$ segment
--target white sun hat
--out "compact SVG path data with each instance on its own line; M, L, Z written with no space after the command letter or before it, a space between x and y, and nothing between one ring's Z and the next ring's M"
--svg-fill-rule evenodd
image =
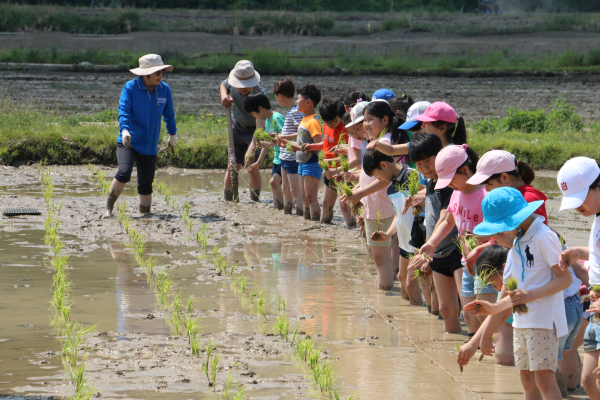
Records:
M260 83L260 74L255 70L253 65L251 61L246 60L242 60L237 62L233 70L230 72L228 80L229 85L236 88L252 88L258 86Z
M140 76L145 76L150 75L160 70L165 69L170 72L173 71L173 66L164 64L162 59L160 55L152 54L147 54L139 59L139 67L134 69L129 70L134 74Z

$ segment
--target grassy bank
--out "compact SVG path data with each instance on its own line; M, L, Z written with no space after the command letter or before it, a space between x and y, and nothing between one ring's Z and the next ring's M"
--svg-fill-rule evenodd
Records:
M600 71L600 47L586 52L570 50L557 54L534 55L526 54L511 54L509 50L494 51L484 54L450 54L430 57L417 54L409 46L396 52L374 55L356 50L353 44L327 54L303 51L298 54L264 48L252 52L216 54L189 54L162 52L161 55L166 63L176 65L178 70L202 73L228 73L233 65L242 57L251 60L261 74L282 75L354 74L359 75L378 73L389 74L443 72L508 72L538 71L542 72L563 71ZM61 53L58 47L54 46L48 51L34 49L28 50L19 47L8 51L0 52L0 62L17 63L46 63L79 65L84 62L94 65L106 65L125 69L138 67L138 60L144 53L127 51L119 53L106 50L90 49L86 51L68 54Z
M112 109L93 115L65 116L58 112L31 106L20 106L5 98L0 104L3 110L0 116L0 162L9 165L46 160L51 164L70 164L101 163L116 164L117 111ZM528 162L536 169L558 169L567 160L575 156L586 156L600 160L600 143L596 140L600 129L600 122L584 123L574 109L559 99L551 110L523 111L511 109L503 120L486 120L470 123L468 127L470 145L481 155L490 149L503 149L511 152L520 160ZM208 114L203 116L193 115L177 115L179 140L175 156L167 150L164 136L159 149L158 165L188 168L226 168L227 132L225 118ZM271 165L271 155L263 166Z
M416 29L472 36L550 31L600 32L600 15L592 13L531 14L519 13L508 15L478 16L472 13L460 14L460 6L451 13L442 7L413 9L399 8L402 12L349 12L337 12L323 11L317 12L269 11L236 11L160 10L145 8L103 8L36 6L19 5L3 3L0 7L0 32L55 31L92 34L118 34L137 31L204 32L218 34L255 36L270 35L340 36L366 35L398 29ZM473 11L470 6L466 11Z

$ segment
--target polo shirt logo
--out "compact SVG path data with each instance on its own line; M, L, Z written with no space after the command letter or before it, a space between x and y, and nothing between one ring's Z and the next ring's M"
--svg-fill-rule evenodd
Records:
M567 191L568 189L567 183L566 182L562 182L561 185L561 190L563 191Z
M531 254L529 245L527 245L525 249L525 252L527 261L526 263L529 268L532 268L534 264L534 258L533 254Z

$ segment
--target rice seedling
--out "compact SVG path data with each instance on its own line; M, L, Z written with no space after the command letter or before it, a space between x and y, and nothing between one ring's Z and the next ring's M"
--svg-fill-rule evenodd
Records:
M229 369L221 394L221 399L224 400L230 400L231 398L232 397L228 393L230 389L233 382L233 375Z
M265 319L266 320L268 321L268 319L266 315L265 314L264 309L265 303L265 299L263 295L263 291L260 291L257 297L258 297L258 299L256 303L256 307L258 314L262 315ZM289 322L288 325L289 327Z
M84 341L87 334L93 330L95 326L85 328L80 324L76 322L71 322L67 322L62 330L61 335L64 336L63 341L63 346L61 354L64 363L68 362L72 366L76 366L78 363L78 357L79 349Z
M313 370L318 366L320 357L320 350L316 349L312 351L308 357L308 363L311 370Z
M172 278L167 274L165 270L155 276L155 280L157 291L157 303L162 307L164 307L165 303L168 298L171 288L172 282Z
M49 185L51 182L51 175L50 171L42 171L41 174L41 180L43 185Z
M216 257L215 262L215 267L219 272L221 275L225 275L227 272L227 264L225 259L223 255L221 254L220 254Z
M325 153L326 152L322 151L318 153L318 161L319 165L323 170L324 171L328 171L329 169L329 162L325 160Z
M193 230L195 224L193 220L188 218L187 225L188 229L192 234Z
M312 371L313 373L313 378L315 382L319 388L322 394L330 392L333 390L333 386L334 378L331 363L329 361L318 364Z
M476 237L467 235L467 232L463 231L457 238L455 241L457 247L465 259L471 251L478 245L478 241Z
M566 244L562 235L559 235L559 239L561 244L561 247L563 251L567 249ZM565 255L565 260L568 266L569 264L570 266L570 262L569 255Z
M309 361L308 360L309 355L313 353L314 347L314 343L310 337L306 337L300 340L299 340L296 348L296 352L301 359L305 362Z
M290 143L289 141L286 145L286 151L290 153L294 153L294 149L293 149L291 141Z
M278 311L281 312L283 310L284 313L286 310L286 302L284 297L282 297L282 298L278 300Z
M492 266L485 264L475 270L474 282L475 286L476 300L480 300L484 289L489 285L488 280L496 273ZM476 304L476 312L480 311L480 304Z
M457 353L460 352L460 346L459 344L456 340L454 341L457 352ZM463 367L464 366L460 365L459 364L460 372L463 373Z
M129 216L128 215L125 219L124 224L124 228L127 234L129 234L131 221Z
M176 208L176 199L172 199L171 203L171 207L176 210L179 210L177 206Z
M219 250L218 247L215 246L213 249L213 254L215 257L219 254Z
M235 396L234 399L235 400L243 400L243 396L245 389L245 388L243 385L242 387Z
M191 335L193 336L188 336L189 338L190 348L193 355L198 356L200 353L200 349L199 338L195 335Z
M254 135L257 139L259 141L271 142L272 140L271 136L265 132L266 131L262 128L257 128L255 131Z
M347 182L340 182L334 181L338 191L342 194L348 197L352 195L352 190Z
M107 171L98 171L97 174L97 178L98 182L101 182L105 180L106 172Z
M417 170L413 170L409 175L406 182L402 185L398 182L393 185L398 191L403 193L406 197L412 197L418 194L420 187L420 178ZM413 207L413 216L419 216L422 212L424 207L420 205Z
M508 291L513 291L517 289L518 288L518 284L517 280L513 275L506 280L505 284L507 288ZM524 304L520 304L512 307L513 313L523 314L528 312L528 307Z
M349 164L348 157L341 155L340 158L340 165L342 169L343 172L349 172Z
M379 231L380 229L380 222L381 214L380 210L378 210L376 215L377 229L375 230Z
M273 325L272 330L273 333L278 335L282 338L287 342L288 341L289 329L290 320L289 320L284 312L282 315L278 316L276 323Z
M217 356L212 356L213 351L216 349L212 344L210 339L206 348L206 357L205 361L202 365L202 369L207 377L209 387L214 385L216 378L216 373L219 357ZM211 380L211 376L214 378Z
M172 193L171 189L167 187L164 192L165 200L166 203L168 203L172 195Z
M180 335L182 331L181 329L182 321L180 313L181 304L181 290L174 297L174 299L170 306L171 318L168 322L171 326L172 332L175 335Z
M49 206L50 208L50 199L52 198L53 186L52 184L48 183L44 192L43 193L43 197L48 208Z
M192 312L193 308L193 299L192 295L189 295L188 298L186 309L187 312L190 313Z
M110 191L111 183L112 182L106 181L102 181L103 194L106 195L108 195Z
M245 277L241 277L238 279L240 294L243 296L245 293L245 289L247 285L247 278Z
M387 127L383 129L380 134L378 138L378 139L382 139L383 137L387 132Z
M165 190L165 183L163 182L160 183L159 182L156 188L156 189L159 194L163 194L163 193Z
M89 172L92 176L95 172L95 167L90 163L88 163L87 167Z
M153 275L154 275L154 270L155 264L157 260L156 260L151 257L149 257L145 262L145 267L147 275L150 277Z

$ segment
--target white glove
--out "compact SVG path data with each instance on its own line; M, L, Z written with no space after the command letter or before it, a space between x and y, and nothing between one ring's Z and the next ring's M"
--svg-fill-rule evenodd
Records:
M169 135L169 138L168 143L169 147L175 148L177 144L178 140L177 135Z
M132 148L131 141L131 136L128 130L125 129L121 132L122 136L122 142L124 146L128 149L130 149Z

